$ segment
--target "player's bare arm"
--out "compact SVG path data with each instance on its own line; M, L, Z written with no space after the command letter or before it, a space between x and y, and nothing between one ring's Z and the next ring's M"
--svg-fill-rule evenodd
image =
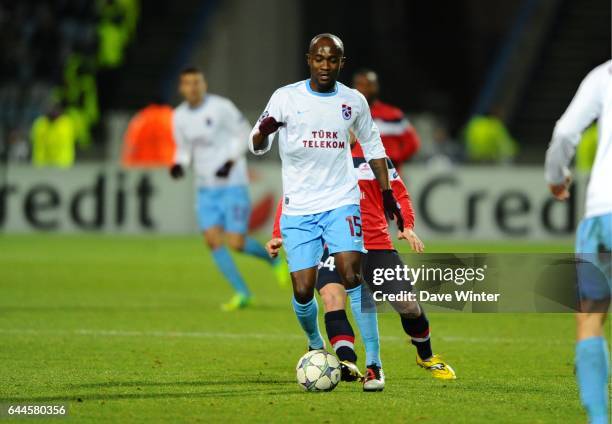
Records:
M391 190L390 182L388 174L388 169L386 161L386 158L382 158L378 159L373 159L368 162L380 186L383 191L387 190Z

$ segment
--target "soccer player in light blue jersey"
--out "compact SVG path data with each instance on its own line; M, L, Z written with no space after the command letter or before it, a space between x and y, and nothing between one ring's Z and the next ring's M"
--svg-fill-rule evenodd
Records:
M294 293L293 308L300 324L308 337L310 349L322 349L324 345L317 323L317 304L314 294L317 270L325 242L333 256L342 283L347 290L359 289L363 281L360 264L363 242L361 227L360 192L352 161L350 146L350 130L357 136L380 189L380 205L391 218L396 218L401 231L403 219L390 185L385 151L378 130L372 119L366 99L357 91L336 81L345 60L343 43L336 35L321 34L312 38L306 58L310 71L310 78L281 88L274 92L260 119L251 132L249 147L255 155L268 152L277 133L282 165L283 202L280 228L290 270ZM354 349L354 333L343 308L325 313L325 322L328 336L342 365L343 380L350 381L363 378L355 363L357 358Z
M593 69L582 82L570 105L555 126L551 143L546 155L546 177L551 193L559 200L566 200L569 196L570 175L567 168L574 154L582 133L596 119L598 123L599 133L598 147L587 190L585 216L577 228L576 243L577 258L583 263L578 265L578 287L580 302L577 320L576 371L581 399L592 424L609 423L608 401L609 353L608 344L603 335L603 328L610 302L610 292L612 252L612 60Z
M250 126L248 122L230 100L207 92L207 85L203 74L198 68L186 68L180 75L179 90L185 101L174 110L173 127L176 145L175 163L169 171L174 179L182 178L186 167L192 164L195 172L196 196L196 208L199 226L210 249L216 265L232 286L236 293L228 303L222 305L222 309L229 311L246 307L251 303L252 295L230 254L227 246L236 251L248 254L269 262L274 268L280 284L287 283L285 263L277 259L270 259L262 245L247 235L250 207L247 168L245 155Z

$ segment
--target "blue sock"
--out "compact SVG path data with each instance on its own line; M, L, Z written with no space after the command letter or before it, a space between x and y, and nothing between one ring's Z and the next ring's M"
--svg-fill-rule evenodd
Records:
M366 357L366 366L373 364L383 367L380 356L380 348L377 315L376 311L369 313L362 312L361 302L362 292L362 285L346 291L350 300L351 309L365 347Z
M318 321L318 305L315 297L312 300L305 304L299 304L294 297L292 303L296 316L300 324L307 336L309 341L309 347L315 349L321 349L325 346L319 330Z
M212 255L218 268L238 293L246 296L250 296L250 292L238 270L227 248L223 246L212 251Z
M270 258L268 254L263 245L253 238L246 236L245 241L243 252L252 256L265 260L270 263L274 263L275 259Z
M602 337L592 337L578 341L576 348L576 371L582 404L586 408L590 423L608 423L608 383L609 355L606 340Z

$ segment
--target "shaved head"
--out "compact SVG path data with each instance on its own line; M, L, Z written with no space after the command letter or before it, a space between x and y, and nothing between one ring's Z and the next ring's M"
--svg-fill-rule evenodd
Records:
M321 33L312 38L309 47L309 53L311 53L316 49L320 42L326 42L326 44L332 44L337 48L343 57L344 53L344 46L342 40L337 36L333 34L329 33Z
M323 33L312 38L306 58L307 63L310 69L311 78L310 81L311 88L316 91L325 92L333 91L336 87L336 82L345 60L343 42L335 35L328 33Z

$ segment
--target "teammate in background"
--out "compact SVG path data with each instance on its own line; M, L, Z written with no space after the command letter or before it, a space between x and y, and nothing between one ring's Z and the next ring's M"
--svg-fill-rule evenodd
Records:
M323 301L325 312L344 309L348 293L353 314L365 346L367 371L364 383L364 391L380 391L384 389L385 381L381 360L377 316L375 312L363 312L361 292L346 291L340 283L340 278L336 270L334 256L329 256L326 249L320 262L316 287ZM363 259L366 282L370 282L373 268L392 268L403 263L393 246L385 216L379 204L381 197L376 195L379 190L371 170L365 161L361 147L357 143L352 147L353 164L359 179L359 186L362 194L360 205L363 221L364 244L367 251ZM456 378L455 371L438 356L433 354L431 346L429 322L423 310L417 302L402 302L398 307L403 328L417 350L417 364L432 373L433 377L446 380ZM409 194L400 177L389 160L389 176L394 194L399 203L404 222L404 230L398 233L398 239L408 241L413 251L421 253L425 246L413 230L414 222L414 214ZM267 252L273 257L277 256L282 245L279 222L282 203L279 203L272 238L266 245Z
M612 190L610 186L612 179L612 60L593 69L584 79L568 108L556 124L546 156L546 180L553 196L559 200L569 199L569 186L571 182L567 167L573 157L582 132L596 119L599 126L599 141L586 196L586 213L578 228L576 238L576 251L578 259L588 261L588 265L578 265L578 276L580 307L577 316L576 373L581 399L589 417L589 422L596 424L609 422L608 407L608 389L609 355L607 343L603 335L603 328L610 302L610 291L612 251ZM593 273L593 264L599 272Z
M251 126L231 101L225 98L207 93L207 85L203 74L198 68L187 68L180 73L179 90L185 101L175 109L173 117L174 134L176 145L174 164L170 170L172 178L178 179L184 176L184 169L192 163L196 174L197 201L196 206L199 224L217 266L230 283L236 292L230 301L222 306L223 310L230 311L248 306L252 300L252 295L225 245L236 251L245 253L267 261L274 266L279 282L286 281L286 265L280 260L270 258L261 244L246 235L250 211L250 203L247 185L248 181L245 153L246 149L245 143Z
M420 139L414 127L413 127L400 109L379 100L379 83L377 74L373 71L368 69L361 69L354 74L353 79L353 87L363 94L369 104L372 117L379 129L382 141L388 156L394 164L396 169L401 173L402 164L414 156L419 149L420 145Z
M352 166L349 129L353 130L359 139L382 194L378 191L375 195L382 196L380 204L391 218L396 217L399 229L403 230L403 221L389 181L384 149L376 126L372 120L366 99L357 91L336 82L345 60L343 43L337 36L330 34L319 34L312 39L306 59L310 70L310 78L275 90L257 125L251 131L250 148L254 154L262 154L270 150L274 133L278 131L280 157L282 162L283 210L280 225L294 291L293 307L297 318L308 337L310 349L324 349L324 343L318 328L317 315L318 307L314 293L318 265L323 253L323 244L327 243L330 254L334 256L341 282L347 290L360 291L363 280L361 273L361 255L363 244L359 203L360 193ZM354 334L344 308L324 314L328 337L341 363L344 380L362 379L362 375L355 363L357 359L354 349Z

